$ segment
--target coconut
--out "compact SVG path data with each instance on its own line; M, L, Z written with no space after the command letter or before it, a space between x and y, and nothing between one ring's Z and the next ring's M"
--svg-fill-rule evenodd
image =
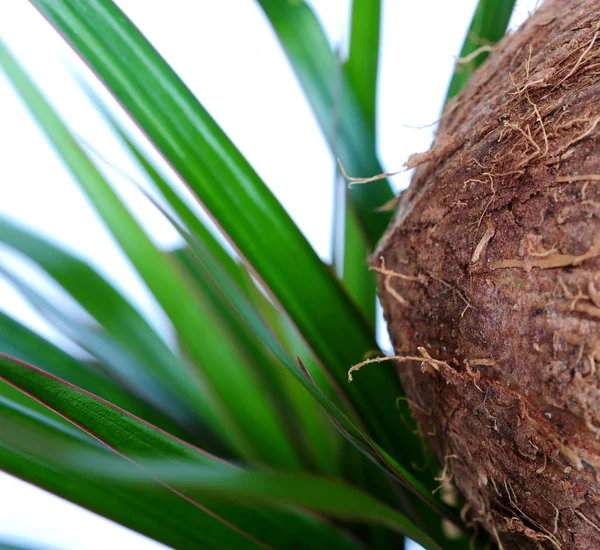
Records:
M487 529L503 548L600 549L600 172L600 3L596 0L548 0L514 33L504 39L444 114L431 150L410 159L418 166L410 187L401 195L396 216L371 259L379 273L380 296L397 356L423 357L423 361L399 361L396 366L421 431L439 458L446 481L452 481L465 498L464 513Z

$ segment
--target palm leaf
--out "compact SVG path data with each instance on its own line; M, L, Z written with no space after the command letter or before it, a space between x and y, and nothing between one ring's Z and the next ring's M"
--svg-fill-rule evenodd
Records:
M23 363L0 356L0 379L35 398L135 465L141 466L145 471L136 476L131 468L116 469L112 460L106 463L112 467L102 475L109 480L114 479L110 472L116 472L120 482L128 485L142 479L142 491L148 487L152 492L156 485L152 480L189 502L206 509L205 505L197 500L198 493L201 498L217 496L235 502L266 502L280 506L297 505L347 519L366 521L393 527L432 548L439 548L408 519L368 496L342 483L303 474L256 473L244 471L178 440L122 410L40 370ZM267 516L254 514L253 525L248 522L253 508L210 507L218 517L234 525L238 520L264 537L273 537L287 528L301 529L304 536L303 544L311 540L310 527L314 524L320 535L314 539L322 543L324 525L318 519L299 512L283 512ZM96 457L96 445L89 444L87 451L83 451L79 462L87 465L102 464L103 453ZM9 425L7 437L8 442L22 437L23 430L13 431ZM65 456L76 456L69 445L56 458L65 462ZM45 449L44 439L38 438L33 447ZM27 448L31 441L25 441L22 445ZM57 448L52 440L51 447Z
M396 450L398 459L407 465L411 463L413 451L420 455L415 435L412 445L399 441L390 433L389 422L397 413L394 403L397 396L402 394L397 377L390 370L372 369L364 374L359 385L347 386L347 369L377 348L372 332L336 279L320 260L284 210L243 157L172 70L118 8L108 0L91 3L80 0L72 1L34 0L33 3L92 67L200 200L292 319L321 362L345 389L355 407L379 443ZM172 292L181 285L168 283L161 290L170 294L158 300L178 301L188 312L194 305L182 296L180 301ZM153 263L157 254L145 246L143 250L136 244L129 252ZM194 326L186 323L175 327L181 330L181 336L199 352L197 339L186 338ZM139 240L139 230L125 233L130 242ZM228 432L236 433L234 425Z

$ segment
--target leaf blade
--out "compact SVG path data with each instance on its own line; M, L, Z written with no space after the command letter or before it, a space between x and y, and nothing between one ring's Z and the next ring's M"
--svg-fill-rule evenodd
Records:
M141 466L163 485L169 487L183 476L185 490L174 487L190 498L194 498L194 488L203 488L202 497L212 491L229 498L249 498L253 502L266 502L307 507L314 510L334 514L345 519L357 519L385 524L390 523L396 528L426 543L432 548L439 548L406 518L369 496L341 482L302 474L248 472L232 466L147 424L115 406L29 365L0 356L0 379L27 393L61 415L111 449ZM186 464L192 467L193 476L184 475ZM130 468L126 473L126 479L135 480ZM175 461L176 469L162 460ZM105 474L109 479L111 467ZM145 486L147 477L141 475Z
M377 86L379 62L380 34L381 4L380 0L353 0L352 5L349 58L346 63L346 70L351 84L371 129L376 135L377 99Z
M0 43L0 65L51 142L126 254L167 314L184 343L197 368L190 372L190 380L215 412L206 420L213 422L217 419L220 427L225 427L220 432L237 451L249 459L271 461L278 465L297 466L299 461L288 435L272 410L270 399L261 389L254 375L247 366L221 326L213 322L209 305L193 292L177 268L152 242L95 166L81 149L69 131L4 46Z
M516 0L479 0L468 31L462 46L459 58L465 58L474 53L477 49L487 45L493 46L502 39L505 34ZM472 74L489 56L489 52L483 51L466 65L457 65L447 92L446 101L450 100L460 92Z
M373 369L362 377L360 388L347 386L346 377L347 369L376 347L373 335L340 285L310 247L284 210L244 158L172 70L117 7L107 0L97 2L32 0L33 4L54 24L100 76L176 170L191 187L294 321L310 345L340 384L344 384L361 414L367 418L379 441L389 448L406 449L389 433L388 419L396 414L395 399L401 392L398 380L391 371ZM372 196L373 188L369 187L368 195ZM328 303L327 309L319 306Z
M69 449L73 453L89 453L92 449L106 457L114 458L109 451L96 446L70 430L59 429L31 414L24 408L0 398L0 417L3 429L0 433L0 468L8 473L148 536L171 546L189 549L204 547L220 549L222 544L239 544L241 548L258 548L257 544L251 544L246 537L226 527L219 521L204 513L194 506L178 497L166 488L158 485L141 493L128 488L108 485L91 474L76 470L48 453L40 452L40 447ZM29 442L38 441L37 448Z
M280 2L276 0L257 0L274 30L309 101L333 154L339 158L349 174L353 176L368 177L384 172L376 156L374 128L370 126L344 70L339 72L337 56L332 52L324 32L310 7L304 2ZM390 201L394 195L387 180L379 180L366 185L354 185L348 194L356 209L369 249L373 249L392 218L390 213L375 211L378 207Z
M152 423L162 427L171 433L178 435L183 431L172 423L166 420L164 416L136 398L111 380L69 355L13 319L0 312L0 352L13 356L23 361L39 365L43 370L60 377L107 400Z

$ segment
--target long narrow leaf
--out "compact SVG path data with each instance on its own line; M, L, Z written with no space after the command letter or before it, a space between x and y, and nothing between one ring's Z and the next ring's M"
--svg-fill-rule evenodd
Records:
M37 365L44 370L54 375L64 379L113 403L130 412L177 435L184 433L173 422L169 422L165 416L141 401L111 380L87 365L79 361L11 318L0 312L0 352L13 356L23 361Z
M19 544L20 545L13 544L9 544L0 542L0 550L40 550L40 547L30 546L32 545L27 545L27 546Z
M479 0L478 4L462 47L457 65L448 89L446 100L450 100L460 92L472 74L489 56L489 48L493 46L504 37L516 0ZM471 60L467 59L474 54Z
M379 0L353 0L352 7L349 56L344 65L347 81L343 81L342 85L351 86L358 100L363 116L368 122L372 135L377 136L377 91L379 60L381 5ZM360 228L360 221L357 216L354 205L348 200L344 224L344 245L343 280L350 293L360 306L367 318L375 325L376 283L374 275L367 270L367 260L369 249L368 242ZM338 117L343 117L345 113L339 113Z
M429 548L439 548L432 540L409 523L402 515L368 495L339 480L301 474L284 474L276 472L263 473L219 468L200 467L183 462L177 462L177 470L171 466L160 463L154 464L154 470L160 472L164 479L172 483L184 483L187 493L198 498L209 496L225 501L242 498L248 501L263 505L296 505L347 521L353 521L386 527L408 536ZM128 472L116 471L115 475L124 477L127 482L135 486L148 482L140 476L140 482ZM110 474L103 474L110 479Z
M202 391L198 396L202 396L214 412L209 421L218 420L224 437L245 457L287 466L298 465L298 459L289 438L274 412L268 397L221 326L214 322L210 306L192 291L173 263L157 249L94 165L80 148L64 125L3 45L0 49L0 63L32 113L98 212L171 320L197 368L194 372Z
M293 376L270 352L216 283L194 252L194 242L190 240L191 249L184 249L174 252L177 258L187 270L202 292L211 297L216 309L243 346L250 360L258 370L265 386L270 387L277 402L279 414L289 427L290 433L306 457L309 464L321 471L333 473L337 470L337 459L331 426L318 403L306 392Z
M296 2L282 2L278 0L258 0L276 34L307 97L332 151L340 159L349 175L361 177L373 176L384 172L376 156L375 136L372 111L365 113L346 72L337 70L338 61L328 42L324 32L311 9L303 0ZM393 198L391 187L386 180L379 180L366 185L354 185L349 194L357 213L368 242L368 248L373 249L391 219L390 212L377 212L377 208ZM360 62L356 61L353 69L357 71ZM373 84L365 83L365 87Z
M296 474L260 474L245 472L196 449L154 428L122 410L36 368L0 356L0 378L44 403L112 449L136 463L140 463L153 478L198 503L196 489L203 496L217 496L256 502L301 506L347 519L366 521L391 526L432 548L439 548L408 519L368 496L342 483L312 476ZM184 477L184 483L178 483L178 478L188 462L194 475ZM310 537L308 515L303 525L306 537ZM164 469L166 459L177 468Z
M409 450L417 448L415 435L414 446L397 440L390 420L396 417L395 398L402 393L397 378L391 370L372 369L363 375L359 384L348 387L346 374L349 367L377 348L373 335L340 285L314 252L284 210L247 162L172 70L118 8L107 0L90 3L83 0L32 0L34 4L75 48L98 74L199 198L290 316L320 360L330 371L340 385L345 385L353 403L380 443L395 451L404 464L410 464ZM167 303L176 301L191 315L196 306L181 291L181 285L173 280L171 270L161 275L160 288L153 289L168 314ZM156 253L140 246L139 229L124 231L130 258L135 254L152 263L157 262ZM176 327L190 347L200 354L197 330L187 320ZM124 216L110 198L111 218ZM172 320L180 316L171 311Z
M85 82L79 81L80 86L97 111L101 114L112 130L119 136L126 148L152 183L171 207L195 239L202 242L211 255L235 282L241 283L243 278L240 273L240 264L230 255L209 230L200 218L172 187L159 171L155 164L145 152L138 146L125 128L111 112L96 92ZM100 158L104 162L108 163L108 159ZM95 150L96 155L100 156ZM136 185L141 187L134 181Z
M159 406L173 417L183 422L189 421L192 410L198 415L206 414L206 410L198 400L198 393L193 391L194 381L182 361L178 359L147 322L115 288L97 273L91 266L44 238L0 216L0 241L26 255L49 275L95 319L107 334L96 332L80 321L70 319L67 315L59 311L26 284L6 270L6 274L33 305L47 315L83 347L113 369L113 373L137 393ZM179 401L183 401L188 404L187 413Z
M249 276L247 271L229 255L192 210L178 195L161 175L150 159L134 142L123 127L89 88L85 87L87 94L139 164L141 168L187 227L182 226L163 209L155 203L188 243L191 250L181 250L174 253L203 294L212 302L215 309L223 318L223 324L229 327L252 360L266 386L275 386L273 394L278 396L279 413L292 426L292 434L319 469L331 472L336 470L336 458L330 424L324 416L318 404L310 397L289 372L276 362L253 332L251 328L230 303L216 284L210 274L204 272L201 262L196 262L191 249L202 256L209 255L237 288L243 288ZM253 281L248 281L248 287L254 287ZM202 243L201 251L195 244Z
M301 372L264 321L218 265L204 249L202 243L189 241L204 272L203 280L211 277L264 344L290 373L294 375L324 409L341 432L378 466L411 489L438 512L442 510L451 518L452 514L440 504L410 472L398 464L395 460L379 447L363 432L352 423L346 415L329 400L314 382L307 371Z
M342 279L349 293L355 301L368 321L375 331L376 303L376 279L373 273L369 271L368 260L369 251L364 236L360 229L354 208L351 204L347 204L345 209L343 258Z
M349 57L346 63L346 71L350 82L360 104L363 114L368 121L372 132L376 135L377 99L377 87L379 62L381 5L380 0L352 0L350 45Z
M229 547L245 549L262 547L248 535L233 529L194 504L182 498L166 487L158 484L139 492L116 484L110 485L96 475L69 466L62 455L56 453L61 449L67 450L72 455L89 455L93 451L95 456L113 460L111 452L98 447L72 430L55 424L48 420L32 413L28 409L0 398L0 469L152 538L170 546L187 550L206 548L217 550Z
M175 221L164 210L163 212L180 231L194 251L199 262L196 266L202 270L201 280L205 285L211 277L221 287L222 291L261 338L263 342L288 368L292 373L296 374L295 366L289 359L255 312L232 282L228 278L201 243L187 237ZM374 462L406 484L423 497L422 489L408 473L400 467L388 456L379 449L326 400L316 388L307 383L307 379L301 375L301 381L308 387L312 394L331 416L344 435L371 457ZM429 517L427 525L448 550L456 548L456 544L461 545L463 541L448 540L442 529L442 524L436 512L417 502L416 507L421 509L416 515ZM362 479L358 482L368 487L371 493L382 494L389 500L391 488L380 470L374 473L371 469L374 464L364 464L365 471L371 472L368 480ZM403 494L397 494L390 499L397 504L399 498L404 508L415 514L415 505ZM313 434L315 426L311 426L307 430L309 434ZM185 263L189 261L185 256L180 254ZM363 448L366 442L367 447Z

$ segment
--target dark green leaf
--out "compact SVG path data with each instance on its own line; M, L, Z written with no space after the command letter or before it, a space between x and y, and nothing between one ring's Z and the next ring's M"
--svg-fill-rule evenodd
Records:
M72 456L87 455L93 451L108 460L113 457L112 453L96 445L93 439L82 437L74 429L57 425L19 405L0 397L0 469L163 543L171 547L189 550L208 548L216 550L226 548L260 548L248 536L232 529L194 504L183 499L168 488L158 484L143 491L136 491L131 488L107 483L91 473L76 469L68 465L59 451L63 450Z
M179 428L155 410L135 397L113 381L86 364L79 361L47 341L38 335L4 314L0 312L0 352L10 355L23 361L37 365L44 370L66 380L111 402L140 417L177 435L181 432Z
M146 474L177 494L184 494L189 501L200 503L199 498L218 496L232 502L238 501L300 506L346 519L373 522L395 528L432 548L439 548L405 517L365 494L341 482L303 474L261 473L241 470L178 440L108 403L34 367L0 356L0 379L29 394L63 416L110 448L144 469L137 477L144 480L143 485L155 486ZM292 517L301 521L305 537L310 540L310 528L313 523L323 536L323 524L296 511ZM95 461L85 451L79 458L69 451L70 461L81 462L94 467ZM134 482L136 478L132 469L127 469L122 483ZM117 468L111 468L103 475L111 480L111 472L119 473ZM15 438L15 430L8 430Z

